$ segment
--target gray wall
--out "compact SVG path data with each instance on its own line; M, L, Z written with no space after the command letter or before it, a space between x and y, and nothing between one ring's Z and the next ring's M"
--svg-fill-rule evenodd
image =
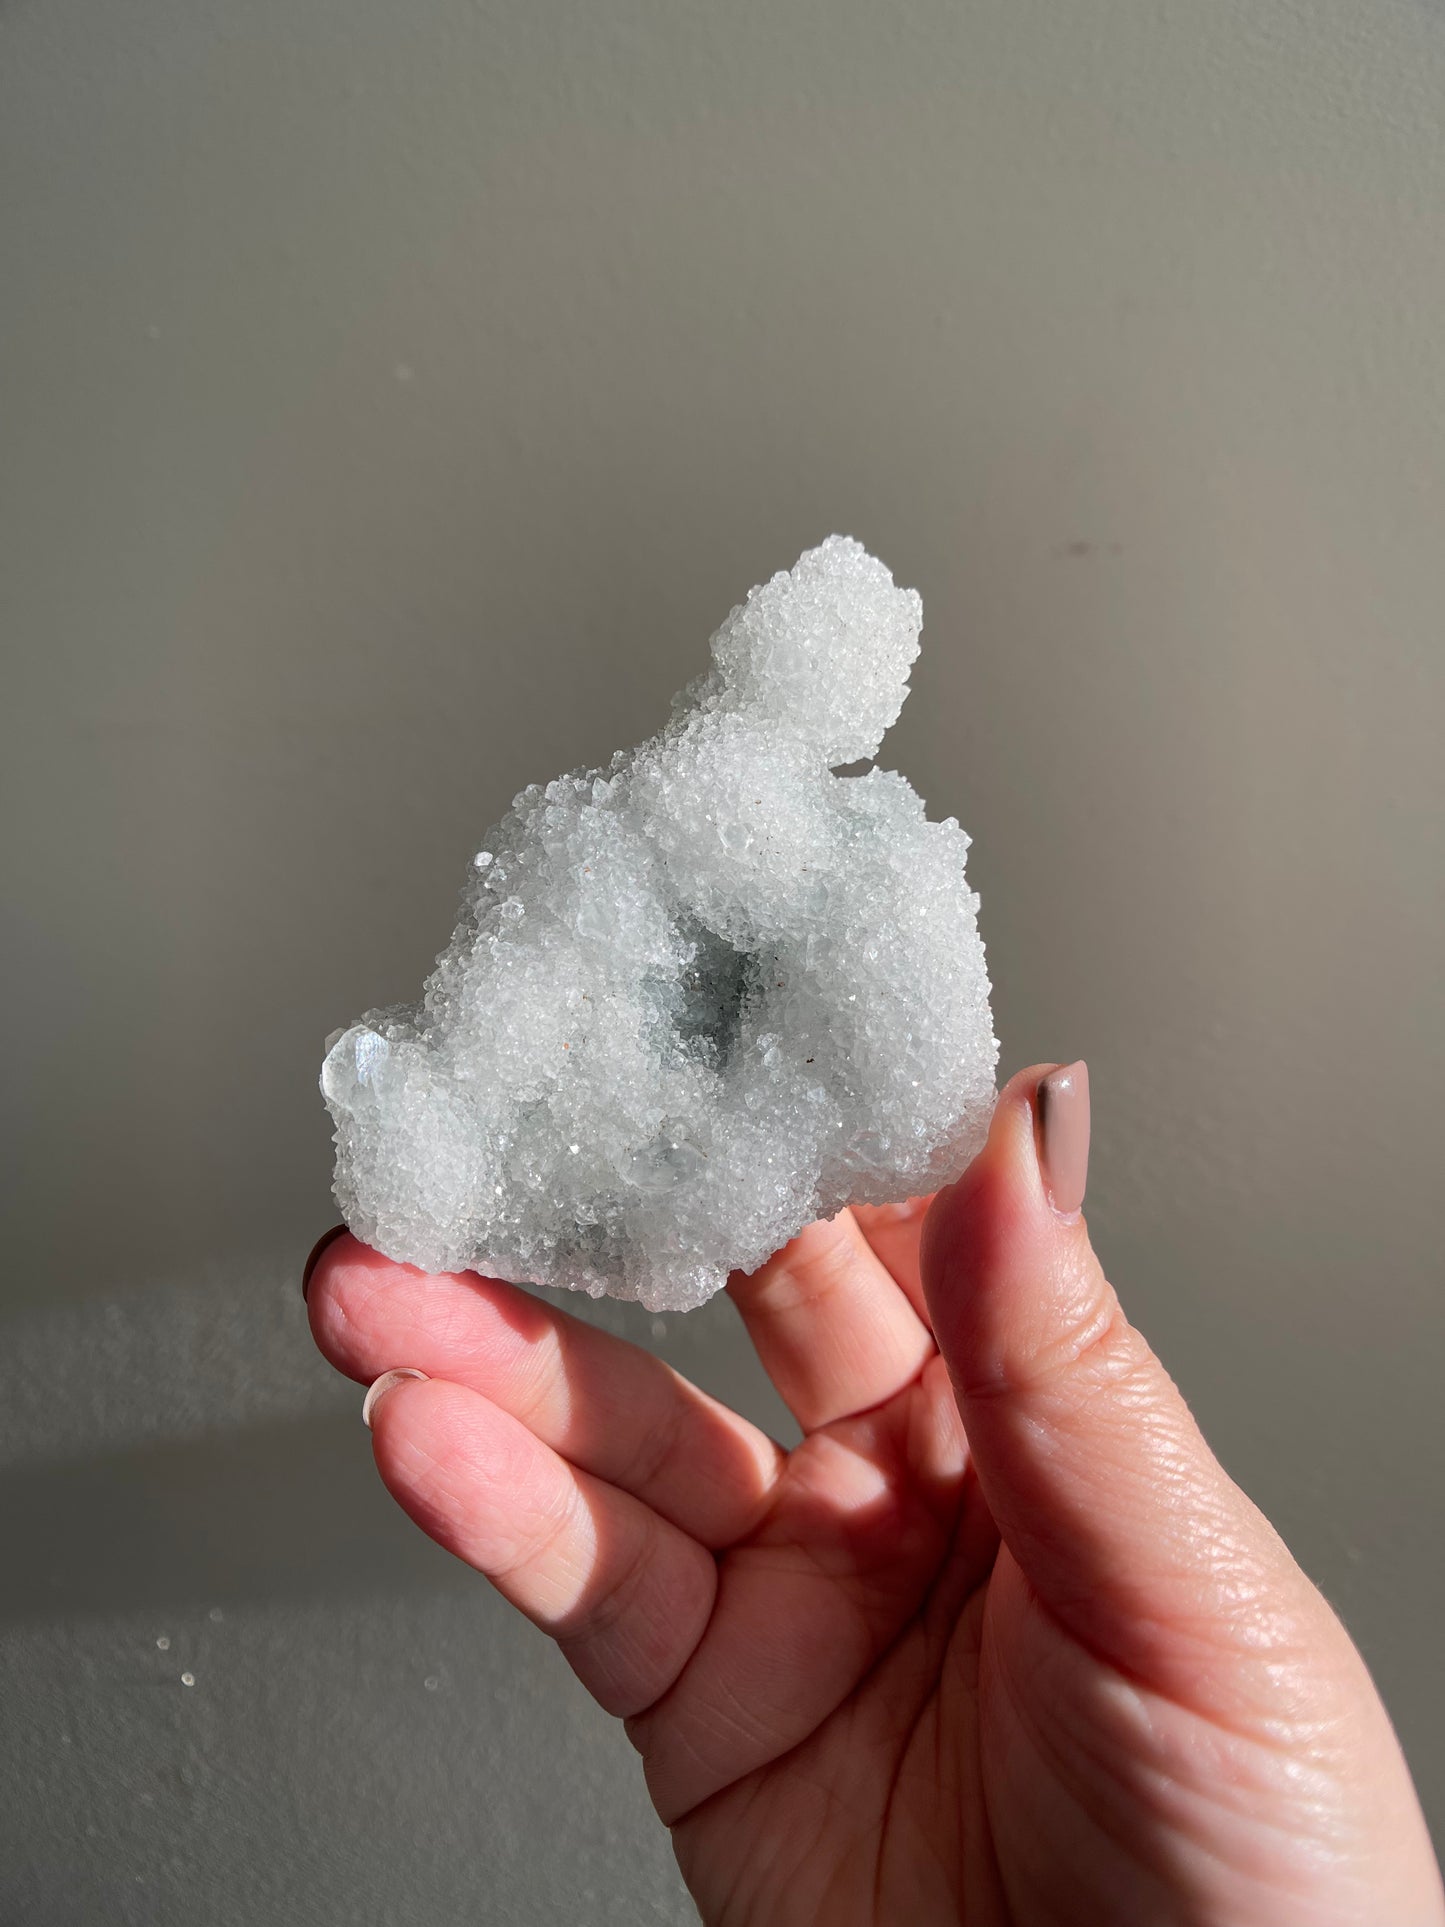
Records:
M1129 1306L1182 1382L1222 1454L1348 1619L1393 1709L1437 1828L1445 1818L1439 1210L1445 557L1445 14L1425 2L910 0L711 5L672 1L0 0L0 632L5 650L6 1261L0 1276L0 1921L41 1927L685 1920L689 1911L620 1732L579 1698L556 1656L396 1514L373 1479L357 1399L308 1350L295 1272L328 1211L329 1135L314 1080L323 1034L364 1007L410 995L447 930L468 856L516 789L649 732L736 596L834 527L858 534L925 597L925 652L886 756L972 831L1006 1064L1086 1053L1097 1098L1091 1222ZM682 1322L610 1317L767 1416L726 1304Z

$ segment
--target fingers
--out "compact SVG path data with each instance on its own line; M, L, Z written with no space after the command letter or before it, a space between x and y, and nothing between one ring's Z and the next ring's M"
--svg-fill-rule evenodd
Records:
M1282 1600L1297 1608L1308 1587L1276 1536L1215 1460L1176 1388L1140 1334L1130 1325L1091 1248L1080 1211L1087 1149L1087 1075L1051 1078L1040 1101L1045 1065L1014 1077L1000 1098L987 1144L963 1178L935 1198L922 1237L922 1274L938 1344L949 1364L977 1474L1004 1541L1030 1586L1082 1641L1133 1674L1157 1665L1186 1676L1235 1627L1250 1603L1277 1617Z
M334 1366L364 1384L396 1365L407 1365L482 1394L577 1467L632 1494L709 1547L729 1544L748 1530L768 1504L782 1460L780 1448L760 1431L686 1381L662 1361L509 1285L468 1273L433 1276L391 1262L347 1234L327 1246L317 1258L306 1298L316 1342Z
M931 1194L912 1198L899 1202L872 1206L854 1205L852 1209L856 1222L875 1254L922 1319L927 1318L919 1261L920 1235L932 1199Z
M914 1381L934 1350L931 1334L871 1248L851 1211L845 1209L832 1219L811 1224L754 1273L732 1275L728 1287L770 1378L805 1432L880 1404Z
M631 1496L576 1470L519 1422L477 1392L438 1380L402 1379L375 1400L370 1415L376 1461L383 1480L405 1510L432 1538L487 1576L507 1599L557 1641L582 1682L607 1711L624 1717L641 1712L667 1690L693 1653L709 1620L716 1589L716 1563L704 1548Z
M698 1651L666 1696L627 1727L643 1757L649 1789L662 1820L670 1826L710 1797L794 1750L842 1705L932 1593L955 1583L943 1576L956 1538L966 1459L951 1388L930 1366L904 1398L811 1435L795 1452L777 1505L758 1535L720 1560L718 1604ZM970 1560L991 1559L992 1547L969 1546Z

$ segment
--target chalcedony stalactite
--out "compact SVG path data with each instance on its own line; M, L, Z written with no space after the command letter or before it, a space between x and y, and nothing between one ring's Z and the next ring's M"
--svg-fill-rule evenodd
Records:
M654 1310L691 1308L721 1287L731 1268L752 1269L814 1217L927 1191L957 1175L981 1142L993 1104L996 1057L976 899L964 880L967 838L954 819L931 823L919 795L895 772L837 775L838 766L872 757L901 708L918 646L922 604L854 540L834 536L749 594L712 638L712 667L681 693L662 732L609 764L524 790L474 859L457 928L415 1005L372 1011L329 1041L320 1082L336 1128L336 1200L356 1236L394 1258L434 1271L473 1267L495 1276L635 1299Z

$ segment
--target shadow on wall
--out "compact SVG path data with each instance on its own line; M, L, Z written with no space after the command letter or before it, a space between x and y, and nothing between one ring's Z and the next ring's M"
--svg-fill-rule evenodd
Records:
M89 1615L111 1618L129 1611L447 1591L480 1583L406 1521L378 1481L360 1416L361 1390L333 1371L312 1345L299 1284L302 1252L273 1253L263 1264L233 1258L81 1303L60 1302L6 1321L1 1333L10 1386L0 1423L0 1627Z
M62 1303L6 1321L0 1333L7 1365L7 1394L0 1411L0 1627L141 1610L475 1591L482 1583L405 1519L377 1478L361 1418L362 1389L332 1370L313 1345L299 1287L301 1252L250 1265L233 1260L121 1293L108 1302ZM634 1305L558 1291L535 1294L575 1316L645 1347L789 1443L796 1429L764 1376L725 1293L686 1317L653 1318ZM530 1296L515 1307L525 1319Z
M377 1480L355 1410L345 1417L320 1417L153 1445L67 1463L16 1467L0 1475L0 1541L8 1550L0 1575L0 1627L141 1609L174 1610L325 1597L474 1589L480 1582L404 1519Z

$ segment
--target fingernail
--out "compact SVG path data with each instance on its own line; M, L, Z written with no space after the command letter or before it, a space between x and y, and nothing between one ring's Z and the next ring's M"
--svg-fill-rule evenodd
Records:
M375 1410L380 1400L400 1382L407 1379L426 1380L428 1375L414 1368L396 1368L383 1373L370 1386L365 1397L362 1413L363 1423L371 1430Z
M313 1272L322 1254L335 1240L346 1232L348 1228L345 1224L339 1224L326 1231L317 1241L310 1251L303 1268L301 1287L303 1300L307 1297Z
M1080 1211L1086 1188L1090 1139L1090 1096L1087 1064L1080 1060L1053 1070L1040 1081L1036 1090L1037 1143L1042 1182L1055 1212L1068 1218Z

